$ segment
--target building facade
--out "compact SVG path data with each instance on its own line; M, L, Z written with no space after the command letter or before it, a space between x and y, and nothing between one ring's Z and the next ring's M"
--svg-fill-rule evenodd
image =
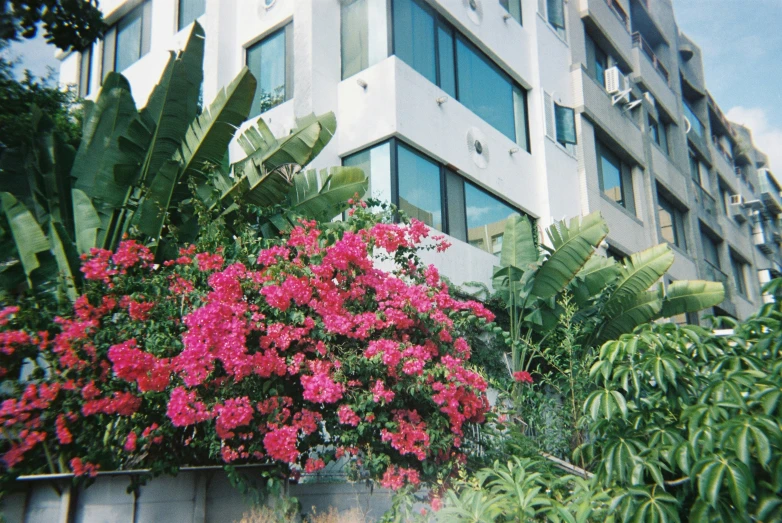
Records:
M753 146L750 130L729 122L705 87L701 50L678 30L670 0L102 0L101 5L111 30L90 49L61 56L61 82L77 84L82 96L94 96L105 73L120 70L130 81L138 106L144 104L172 50L182 48L190 24L197 18L206 30L204 99L207 103L247 65L259 81L252 116L262 116L276 135L287 134L301 115L335 111L338 133L312 166L358 165L370 175L371 196L394 202L411 215L454 238L446 254L426 254L453 282L489 281L502 243L503 220L513 211L525 212L543 227L566 217L600 210L610 226L607 255L622 256L667 241L678 254L669 278L718 280L726 284L726 299L714 312L743 319L761 304L760 282L782 274L779 228L782 197L765 155Z

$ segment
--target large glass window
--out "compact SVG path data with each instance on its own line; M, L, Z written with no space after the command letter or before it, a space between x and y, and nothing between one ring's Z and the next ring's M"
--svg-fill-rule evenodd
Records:
M385 142L343 158L343 165L360 167L370 176L370 197L384 201L392 201L409 216L420 220L430 226L493 254L498 254L501 249L505 220L512 214L521 212L499 198L480 188L449 168L395 139ZM395 198L387 195L393 192L391 186L395 186Z
M437 75L435 57L435 20L434 15L430 8L418 0L395 0L393 4L394 12L393 17L394 35L394 53L401 59L432 82L437 84Z
M458 100L477 115L529 152L527 104L527 92L483 53L460 34L448 23L420 0L394 0L393 5L394 21L394 53L421 74Z
M702 235L705 261L719 270L721 267L719 256L719 249L717 243L709 235L702 231Z
M500 4L506 9L513 19L514 19L520 24L522 24L521 0L499 0Z
M440 167L437 163L403 145L398 148L397 167L398 194L399 208L410 217L415 218L436 229L443 230Z
M205 0L179 0L178 5L178 28L181 30L193 22L199 17L205 13Z
M702 139L704 136L704 127L701 121L695 114L693 110L686 100L685 100L683 104L684 110L684 114L691 126L691 130L698 134Z
M606 87L605 72L608 68L608 55L599 47L595 43L595 54L594 73L597 80L602 86Z
M661 148L666 155L669 154L666 128L664 122L659 122L650 115L648 115L648 124L652 140Z
M690 150L689 155L690 169L691 177L695 183L707 191L709 191L709 171L707 166L696 157L694 151Z
M116 40L114 51L114 70L121 72L137 61L149 51L151 36L151 0L147 1L135 8L117 23L115 32Z
M343 158L343 166L360 167L369 178L369 188L367 193L370 197L381 201L388 202L392 201L391 184L391 173L390 146L389 142L386 142Z
M250 116L256 116L276 106L292 97L292 51L290 50L292 42L292 23L273 33L247 49L246 55L247 65L257 80L257 86Z
M387 12L386 0L343 0L341 6L341 39L342 61L342 79L347 78L377 63L388 56Z
M508 205L469 182L465 182L464 191L466 210L467 235L469 243L486 251L493 254L500 254L505 224L509 216L517 212Z
M600 142L598 142L598 167L600 178L600 187L603 193L609 198L625 208L635 215L635 207L631 173L630 168L620 160L618 156Z
M747 286L745 276L745 263L737 258L737 257L731 254L731 266L733 274L734 285L738 293L746 297L747 295Z
M658 194L658 213L660 224L662 238L669 243L682 249L686 249L686 242L684 220L684 215L682 211L667 200L662 195Z

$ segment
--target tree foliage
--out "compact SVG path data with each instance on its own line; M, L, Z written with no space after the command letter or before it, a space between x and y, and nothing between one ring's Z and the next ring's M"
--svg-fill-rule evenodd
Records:
M18 40L22 38L35 38L39 29L39 25L43 26L46 41L65 51L83 49L102 36L106 28L101 11L98 7L98 0L2 0L0 4L0 40Z

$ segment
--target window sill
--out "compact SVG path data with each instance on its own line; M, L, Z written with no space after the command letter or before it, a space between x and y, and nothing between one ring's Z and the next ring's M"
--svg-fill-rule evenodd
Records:
M672 243L666 241L666 242L676 254L679 254L683 256L689 261L694 262L694 261L686 250L679 247Z
M643 222L636 216L634 215L623 206L617 203L613 200L609 198L600 190L600 197L606 202L607 202L633 220L639 225L643 226Z
M545 134L545 138L556 145L559 149L561 151L570 157L577 160L577 148L577 144L574 144L574 151L572 154L564 145L559 142L553 139L549 136Z
M666 152L658 143L653 140L650 139L650 143L651 143L653 147L657 148L660 153L663 154L670 162L670 156L669 152Z

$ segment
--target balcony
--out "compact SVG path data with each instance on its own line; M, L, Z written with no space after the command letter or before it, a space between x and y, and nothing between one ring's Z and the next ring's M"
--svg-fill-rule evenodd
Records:
M725 290L725 299L728 300L730 296L730 291L731 287L729 284L729 277L721 269L704 260L701 266L702 277L707 280L722 283Z
M723 177L732 178L736 176L735 166L733 162L733 158L718 140L716 136L712 136L712 140L710 142L710 152L715 167Z
M777 241L771 224L762 222L755 225L753 232L753 240L756 247L767 255L773 254L777 246Z
M612 47L626 64L630 64L632 59L632 40L630 34L630 19L628 14L616 0L579 0L578 4L581 17L590 34L602 47Z
M773 174L767 169L757 170L760 182L760 198L769 211L774 215L782 213L782 194L780 190L780 186L774 178Z
M645 55L649 58L652 63L653 68L657 71L664 80L667 85L670 85L670 75L667 69L658 58L650 46L639 32L632 33L633 46L641 49Z

